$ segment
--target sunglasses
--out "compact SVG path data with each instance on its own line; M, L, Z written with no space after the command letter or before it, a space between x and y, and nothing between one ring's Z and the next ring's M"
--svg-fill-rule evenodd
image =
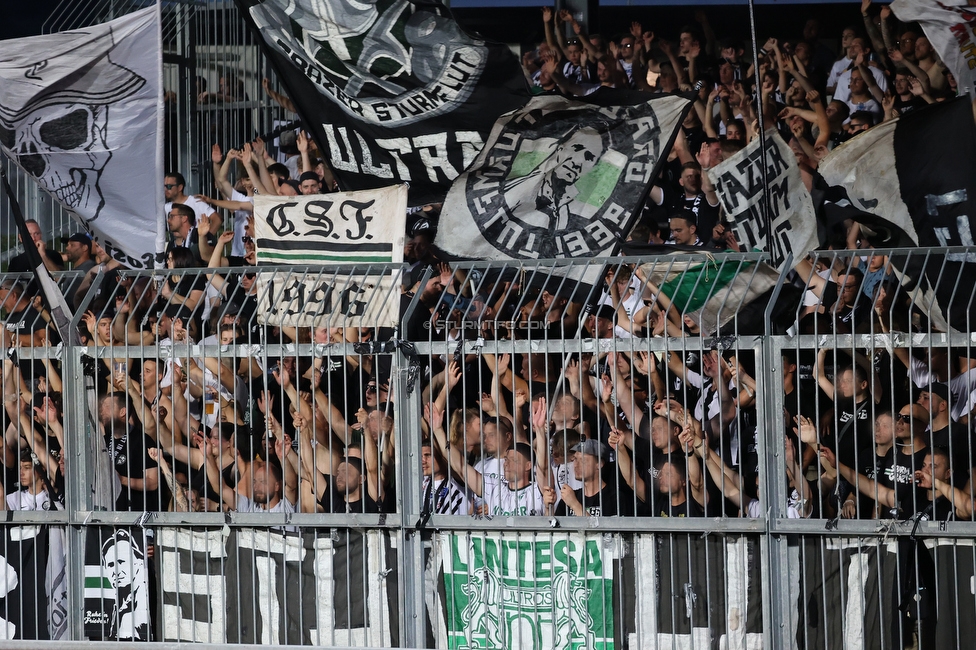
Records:
M176 184L164 184L164 188L168 190L170 190L176 187Z
M378 391L377 390L377 386L374 384L367 384L366 389L365 389L367 393L374 392Z
M909 414L899 414L895 416L895 421L900 421L907 424L913 421L917 421L921 423L921 421L916 419L915 417Z

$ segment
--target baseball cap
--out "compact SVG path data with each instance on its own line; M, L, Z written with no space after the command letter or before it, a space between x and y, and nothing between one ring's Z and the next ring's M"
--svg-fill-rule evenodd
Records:
M592 439L587 439L572 447L572 451L594 456L601 460L606 460L609 456L609 449L603 443L598 440Z
M88 247L90 251L92 244L92 239L88 234L84 233L75 233L67 237L62 237L62 243L66 244L70 242L75 242L80 243Z

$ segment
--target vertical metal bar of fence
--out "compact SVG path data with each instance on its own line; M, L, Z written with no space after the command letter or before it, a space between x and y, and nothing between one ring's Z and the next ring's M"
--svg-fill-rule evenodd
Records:
M419 377L415 377L416 385L411 380L410 374L416 371L410 367L410 361L402 350L397 350L395 357L397 368L397 394L395 419L402 439L397 443L398 455L399 508L401 519L401 525L398 537L398 553L400 570L398 576L402 607L399 618L400 632L400 643L402 647L426 647L425 580L425 551L422 536L416 525L421 513L421 499L420 488L423 482L420 459L422 434L419 415L423 412ZM412 383L413 390L407 390Z

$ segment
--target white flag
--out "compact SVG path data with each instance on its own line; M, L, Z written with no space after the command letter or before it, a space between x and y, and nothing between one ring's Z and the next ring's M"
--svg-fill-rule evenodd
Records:
M163 216L162 107L162 61L159 7L151 7L101 25L54 34L0 41L0 148L76 218L112 256L133 268L150 267L165 245L165 220Z
M818 243L816 213L811 197L803 183L795 155L774 129L767 132L765 140L768 190L764 186L761 168L763 160L758 137L750 145L706 172L715 188L739 244L749 251L761 251L770 253L772 266L781 269L789 253L793 254L794 264L804 258ZM770 233L766 232L763 204L768 196L769 203Z
M966 0L893 0L891 7L898 19L904 22L918 22L933 47L956 79L960 94L972 93L976 85L976 9L968 6Z
M402 184L378 189L294 197L256 196L254 206L257 260L259 264L325 266L313 270L300 266L290 272L261 272L258 277L259 322L273 325L299 327L370 325L377 327L393 327L398 322L400 301L400 268L390 269L389 265L402 263L406 215L407 187Z

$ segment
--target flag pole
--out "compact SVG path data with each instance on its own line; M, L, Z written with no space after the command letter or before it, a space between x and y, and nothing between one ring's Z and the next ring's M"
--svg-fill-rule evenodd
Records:
M762 225L767 244L771 243L771 220L769 210L769 192L767 168L767 158L764 111L762 96L762 80L759 63L759 49L757 38L754 0L748 0L748 9L750 25L752 52L753 57L758 119L758 135L760 142L760 153L763 200L761 204L762 218Z

